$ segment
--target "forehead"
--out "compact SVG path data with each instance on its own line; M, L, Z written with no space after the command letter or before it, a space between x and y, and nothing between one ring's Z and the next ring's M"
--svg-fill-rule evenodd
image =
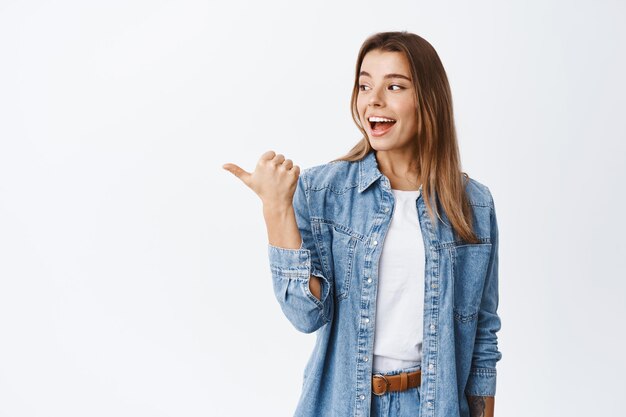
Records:
M368 72L373 77L381 77L389 73L399 73L410 77L410 66L408 61L403 52L392 52L376 50L372 50L366 54L361 64L360 70Z

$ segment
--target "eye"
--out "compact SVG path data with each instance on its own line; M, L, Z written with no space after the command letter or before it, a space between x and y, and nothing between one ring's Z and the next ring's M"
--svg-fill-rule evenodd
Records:
M390 88L393 87L398 87L398 89L401 90L405 89L404 87L396 84L393 84L389 86ZM360 91L365 91L364 88L368 86L362 84L358 86ZM398 91L398 90L392 90L394 91Z

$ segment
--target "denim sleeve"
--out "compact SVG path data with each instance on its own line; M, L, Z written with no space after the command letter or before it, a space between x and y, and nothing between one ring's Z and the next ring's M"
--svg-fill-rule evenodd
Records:
M268 252L275 296L284 314L297 330L304 333L312 333L327 323L331 321L333 312L332 296L330 296L331 284L322 272L320 260L312 232L307 198L308 190L305 170L299 177L293 200L293 205L296 219L302 238L300 249L290 249L277 247L268 243ZM317 299L310 291L309 282L311 274L319 277L321 285L321 300Z
M501 321L497 311L499 299L498 284L498 230L495 206L490 191L491 203L491 239L492 247L478 318L477 331L473 353L472 364L469 377L465 391L467 395L480 396L495 396L496 388L496 364L502 356L498 349L496 333L501 329Z

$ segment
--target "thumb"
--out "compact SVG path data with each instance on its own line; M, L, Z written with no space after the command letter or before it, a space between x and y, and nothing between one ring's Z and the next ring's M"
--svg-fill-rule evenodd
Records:
M245 183L248 184L248 181L251 175L251 174L235 164L230 163L226 163L221 167L223 168L239 178L240 179Z

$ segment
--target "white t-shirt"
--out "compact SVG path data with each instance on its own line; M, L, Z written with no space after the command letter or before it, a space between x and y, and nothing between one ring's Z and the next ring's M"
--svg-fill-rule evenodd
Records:
M389 229L385 237L379 265L379 280L377 293L373 361L373 372L384 372L417 365L421 363L423 331L424 285L425 252L417 213L416 200L421 191L392 190L395 200L395 205Z

